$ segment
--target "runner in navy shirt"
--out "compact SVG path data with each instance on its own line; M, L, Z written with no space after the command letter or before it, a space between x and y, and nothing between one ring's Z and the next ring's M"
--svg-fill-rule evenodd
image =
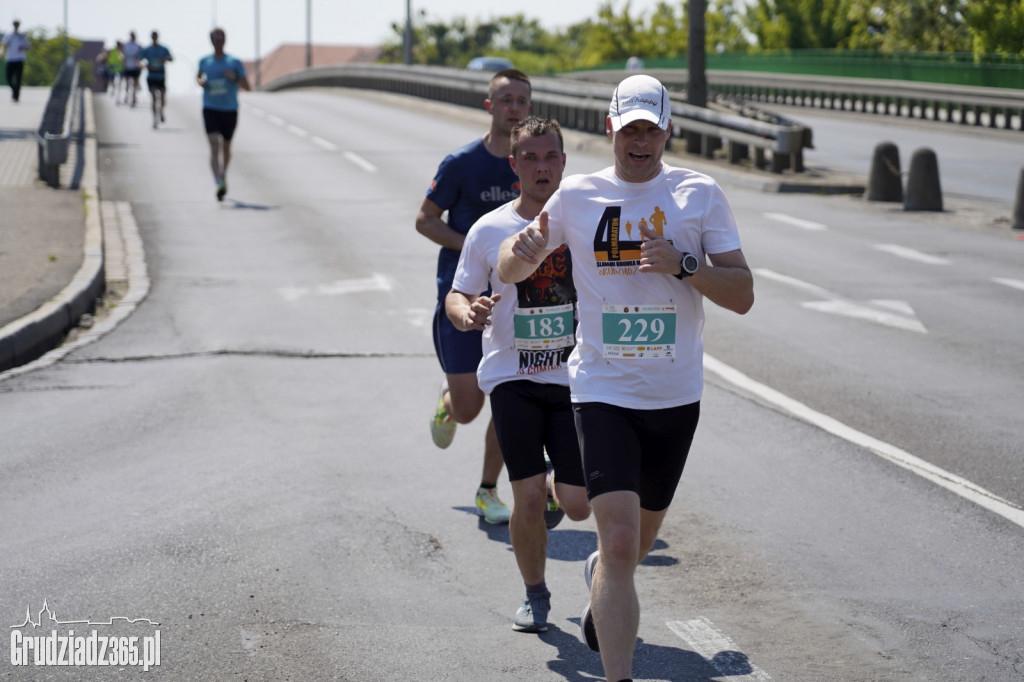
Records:
M441 163L416 219L416 230L442 247L438 257L437 280L438 289L433 328L435 348L445 377L431 423L431 436L438 447L445 448L451 443L457 423L470 423L484 407L485 397L477 382L476 369L482 356L480 331L459 332L445 314L444 301L451 287L465 235L476 220L486 213L518 196L518 180L509 163L512 127L529 114L531 90L528 75L510 68L496 73L490 81L485 108L491 116L491 126L484 136L451 154ZM479 514L489 523L507 523L512 513L497 496L496 484L504 464L491 420L486 430L483 471L475 502ZM447 210L447 223L442 217Z

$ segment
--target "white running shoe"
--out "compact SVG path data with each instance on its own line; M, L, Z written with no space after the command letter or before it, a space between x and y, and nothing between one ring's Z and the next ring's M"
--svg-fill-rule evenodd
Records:
M509 522L511 515L511 511L499 498L495 489L489 489L480 487L477 492L475 502L479 515L483 517L484 521L490 524L504 524Z

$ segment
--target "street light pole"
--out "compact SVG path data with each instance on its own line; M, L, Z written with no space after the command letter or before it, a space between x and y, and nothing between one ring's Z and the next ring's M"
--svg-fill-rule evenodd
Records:
M63 21L64 25L63 48L63 57L66 62L69 54L68 31L68 5L67 0L64 0L63 5Z
M261 60L260 31L260 0L254 0L255 6L255 48L254 77L255 87L259 88L261 84L261 76L260 72Z
M306 5L307 18L306 43L306 67L309 68L312 66L312 49L311 26L311 0L307 0Z
M403 45L404 43L404 49L403 53L404 57L404 64L409 66L412 62L412 58L411 53L412 47L411 0L406 0L406 19Z

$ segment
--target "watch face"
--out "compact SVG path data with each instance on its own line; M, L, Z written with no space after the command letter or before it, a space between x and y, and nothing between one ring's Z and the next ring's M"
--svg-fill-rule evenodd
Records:
M698 265L698 259L692 254L686 254L681 263L683 270L689 274L693 274L697 271Z

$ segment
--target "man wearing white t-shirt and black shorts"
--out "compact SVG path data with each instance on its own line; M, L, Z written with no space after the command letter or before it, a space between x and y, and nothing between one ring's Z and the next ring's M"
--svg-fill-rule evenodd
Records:
M135 108L137 101L137 95L139 88L139 81L141 70L142 47L137 43L135 31L131 31L128 42L124 43L121 49L124 61L124 76L126 83L125 103Z
M482 331L483 356L476 373L480 387L489 396L494 424L515 500L510 521L510 536L517 564L526 588L526 597L514 618L512 629L523 632L546 632L551 596L545 581L545 564L548 533L544 516L549 488L567 517L579 521L590 515L570 397L565 363L574 344L576 291L573 285L570 253L563 247L550 254L532 276L517 284L501 283L495 272L502 242L530 223L560 184L565 162L561 129L556 121L531 116L512 127L510 165L519 179L520 196L479 218L466 235L450 293L445 300L446 313L457 329ZM548 479L545 449L553 466L553 485Z
M529 275L553 248L567 243L573 258L573 275L578 295L579 325L568 371L587 488L598 530L598 551L587 560L584 572L592 595L580 623L589 648L599 650L608 681L629 680L639 623L639 606L634 580L635 568L651 549L680 479L698 419L703 385L703 298L742 315L753 305L753 278L744 258L734 216L720 187L707 175L663 164L662 155L671 134L671 106L666 89L652 76L634 75L621 82L613 94L606 126L613 145L614 165L596 173L566 178L533 223L502 244L498 273L502 281L518 281Z

